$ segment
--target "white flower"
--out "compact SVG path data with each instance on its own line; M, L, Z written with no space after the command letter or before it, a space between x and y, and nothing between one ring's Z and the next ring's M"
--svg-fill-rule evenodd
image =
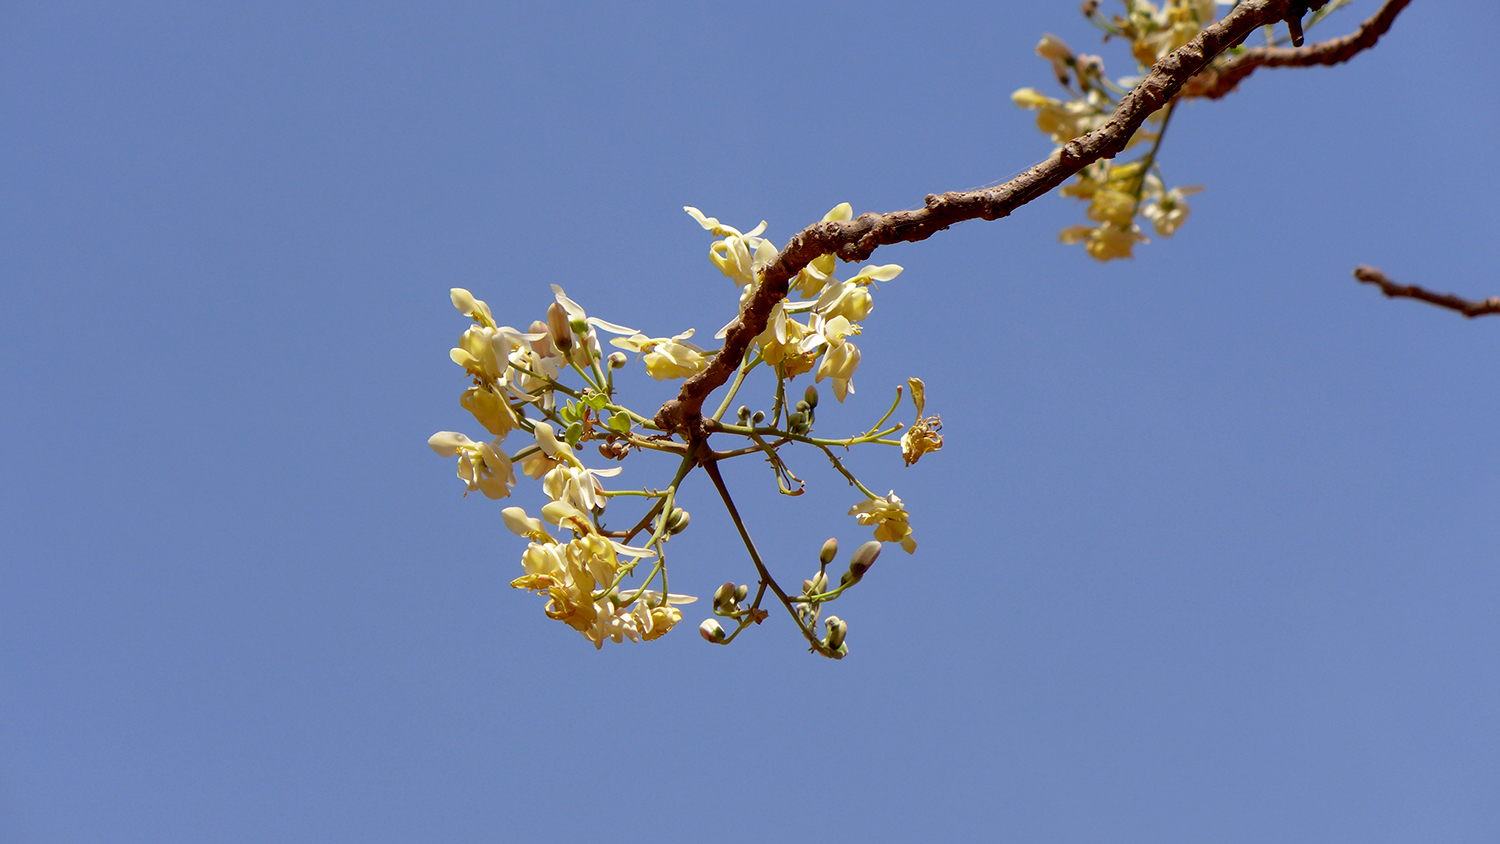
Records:
M695 333L690 329L670 338L650 338L638 333L628 338L616 338L611 340L611 345L632 351L645 353L644 360L648 374L657 380L685 378L703 370L708 364L704 349L695 344L684 342Z
M428 441L433 451L444 457L459 456L457 474L467 485L466 492L478 490L491 499L499 499L507 497L515 483L510 457L500 448L501 440L497 438L490 443L476 443L463 434L455 432L437 432Z
M811 334L803 340L800 349L805 352L821 347L827 347L817 369L814 380L821 382L825 377L831 378L836 397L841 403L849 393L855 392L850 381L860 362L859 349L845 339L848 335L858 333L858 327L851 324L847 318L840 315L826 320L814 313Z

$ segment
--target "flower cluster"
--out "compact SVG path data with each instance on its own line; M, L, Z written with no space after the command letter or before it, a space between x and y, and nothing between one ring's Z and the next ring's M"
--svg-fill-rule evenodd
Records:
M777 588L771 590L785 603L815 651L838 659L847 653L845 622L830 616L817 634L821 608L859 580L883 542L897 542L910 554L916 547L905 506L894 493L878 497L854 477L833 449L870 443L900 447L907 466L942 446L938 416L924 417L925 389L918 378L907 381L917 411L915 421L899 439L890 438L904 425L885 425L903 396L867 431L836 440L814 436L819 391L810 384L795 404L785 398L788 381L812 372L814 384L827 381L841 404L854 392L852 380L862 357L854 341L873 309L873 289L903 271L896 265L866 266L841 281L833 255L823 255L798 273L789 298L777 304L767 327L738 365L738 374L708 428L712 434L744 437L747 447L718 452L659 429L651 418L616 402L615 378L634 352L656 381L683 379L702 371L718 352L692 344L693 329L660 338L593 317L557 285L545 316L523 330L497 324L488 305L463 288L450 291L453 305L473 322L449 354L469 378L459 402L492 437L482 443L452 430L433 434L428 443L437 454L455 459L467 492L477 490L493 500L510 497L519 475L537 480L546 500L537 519L517 505L501 511L506 528L527 542L513 587L545 596L544 614L578 631L598 648L608 641L648 641L661 637L682 619L681 607L696 599L667 591L666 542L689 526L689 516L675 501L685 475L701 467L714 478L732 518L745 531L716 467L717 461L751 453L763 454L775 469L781 492L800 495L804 488L780 454L791 443L818 448L866 498L849 511L859 524L874 528L875 540L856 554L840 587L828 591L826 575L794 602ZM738 288L741 310L759 287L764 268L779 253L763 236L765 222L746 233L688 207L687 212L716 238L709 248L710 261ZM620 475L623 467L593 468L579 457L586 443L594 443L603 457L617 461L646 450L674 455L680 467L665 488L607 489L604 482ZM710 641L726 643L768 614L759 605L773 581L749 541L746 546L762 577L753 601L745 584L715 596L715 614L740 623L732 634L711 620L699 628ZM763 365L776 376L771 415L741 407L737 426L720 420L750 371ZM621 496L645 502L646 512L630 529L613 529L604 521L609 504ZM824 221L851 220L853 211L846 202L825 215ZM605 354L599 333L615 334L609 344L621 351Z
M1191 210L1183 198L1202 189L1194 186L1164 189L1157 156L1175 102L1156 114L1128 141L1126 149L1149 140L1149 149L1137 159L1122 164L1103 159L1083 169L1061 194L1088 201L1087 215L1093 223L1066 227L1058 237L1064 243L1082 243L1090 256L1100 261L1132 257L1135 244L1150 242L1137 219L1143 218L1164 238L1174 234ZM1036 48L1037 54L1048 61L1068 96L1065 100L1047 96L1034 88L1019 89L1011 97L1018 106L1037 112L1036 126L1058 146L1105 125L1121 97L1140 81L1140 76L1112 80L1106 76L1102 57L1076 54L1059 38L1046 34ZM1184 45L1218 18L1214 0L1164 0L1161 6L1142 0L1125 0L1125 14L1107 18L1098 12L1098 3L1085 3L1085 13L1107 36L1129 40L1139 74L1170 52Z

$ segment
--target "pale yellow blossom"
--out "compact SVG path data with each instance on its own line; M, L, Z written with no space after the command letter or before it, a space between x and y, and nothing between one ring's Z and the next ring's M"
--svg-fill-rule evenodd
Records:
M897 542L909 554L914 552L917 544L911 534L909 523L909 516L901 500L892 491L886 497L872 497L852 507L848 514L856 516L859 525L876 525L874 538L883 542Z
M433 451L444 457L458 456L457 476L466 482L466 492L478 490L491 499L507 498L515 482L510 458L501 447L501 439L496 439L489 443L476 443L463 434L455 432L438 432L431 437L428 442Z
M650 338L638 333L630 337L612 339L611 344L620 348L644 354L644 361L648 374L657 380L685 378L695 374L707 367L708 360L703 349L694 344L685 341L695 333L690 329L670 338Z

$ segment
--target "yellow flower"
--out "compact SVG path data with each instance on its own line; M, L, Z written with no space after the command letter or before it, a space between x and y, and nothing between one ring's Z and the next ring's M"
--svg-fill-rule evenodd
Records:
M1082 226L1074 226L1064 229L1059 235L1059 240L1066 244L1084 242L1089 255L1099 261L1108 261L1114 259L1132 257L1133 245L1138 242L1150 242L1136 227L1125 228L1106 223L1098 227Z
M811 333L807 326L792 319L786 314L783 302L777 302L773 307L765 331L755 339L767 364L773 367L781 366L784 377L790 378L812 370L818 358L816 351L804 352L801 348L802 341Z
M445 457L458 456L457 476L467 483L466 492L478 490L491 499L507 498L516 481L513 472L510 458L501 448L501 439L496 439L489 443L476 443L463 434L455 432L438 432L429 439L429 446L439 455Z
M644 354L644 361L648 374L657 380L685 378L703 370L708 364L704 349L684 340L694 335L694 330L690 329L671 338L650 338L638 333L628 338L614 338L610 343L616 347Z
M857 517L857 522L862 525L876 525L874 538L883 542L898 542L907 553L913 553L918 544L910 534L909 516L902 503L892 490L886 497L872 497L850 509L849 514Z
M826 320L815 314L813 320L812 333L804 339L800 347L801 351L806 352L826 346L823 357L817 369L815 380L821 382L825 377L831 378L836 397L841 403L849 393L855 392L850 381L860 362L860 351L846 337L859 332L858 327L853 325L842 315Z
M491 433L502 439L516 426L516 419L508 402L489 387L477 386L469 389L461 396L461 405L472 413L475 418Z

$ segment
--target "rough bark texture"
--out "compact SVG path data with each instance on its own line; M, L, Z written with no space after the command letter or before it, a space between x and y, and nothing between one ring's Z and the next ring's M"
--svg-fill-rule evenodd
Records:
M1349 35L1300 48L1251 47L1218 67L1212 67L1197 75L1183 87L1182 97L1218 99L1233 91L1238 83L1260 67L1287 67L1332 66L1348 61L1358 53L1371 47L1387 32L1398 14L1409 4L1410 0L1388 0L1383 6Z
M772 307L787 295L790 281L817 256L833 253L846 262L865 261L880 245L921 241L957 223L974 219L995 220L1052 191L1093 161L1115 157L1149 116L1170 102L1219 55L1242 42L1259 27L1299 17L1312 5L1306 0L1250 0L1239 5L1218 22L1204 29L1194 40L1159 60L1145 79L1122 99L1109 121L1096 130L1071 141L1017 177L997 187L982 190L928 195L922 209L881 214L865 214L851 221L817 223L796 234L765 269L756 293L729 329L723 347L707 369L685 381L677 398L664 403L655 418L656 425L693 443L703 438L702 405L708 396L732 377L754 338L764 330ZM1347 45L1342 39L1297 50L1273 51L1248 64L1235 81L1262 65L1334 64L1373 44L1408 0L1392 0L1375 16L1384 22L1366 23Z

